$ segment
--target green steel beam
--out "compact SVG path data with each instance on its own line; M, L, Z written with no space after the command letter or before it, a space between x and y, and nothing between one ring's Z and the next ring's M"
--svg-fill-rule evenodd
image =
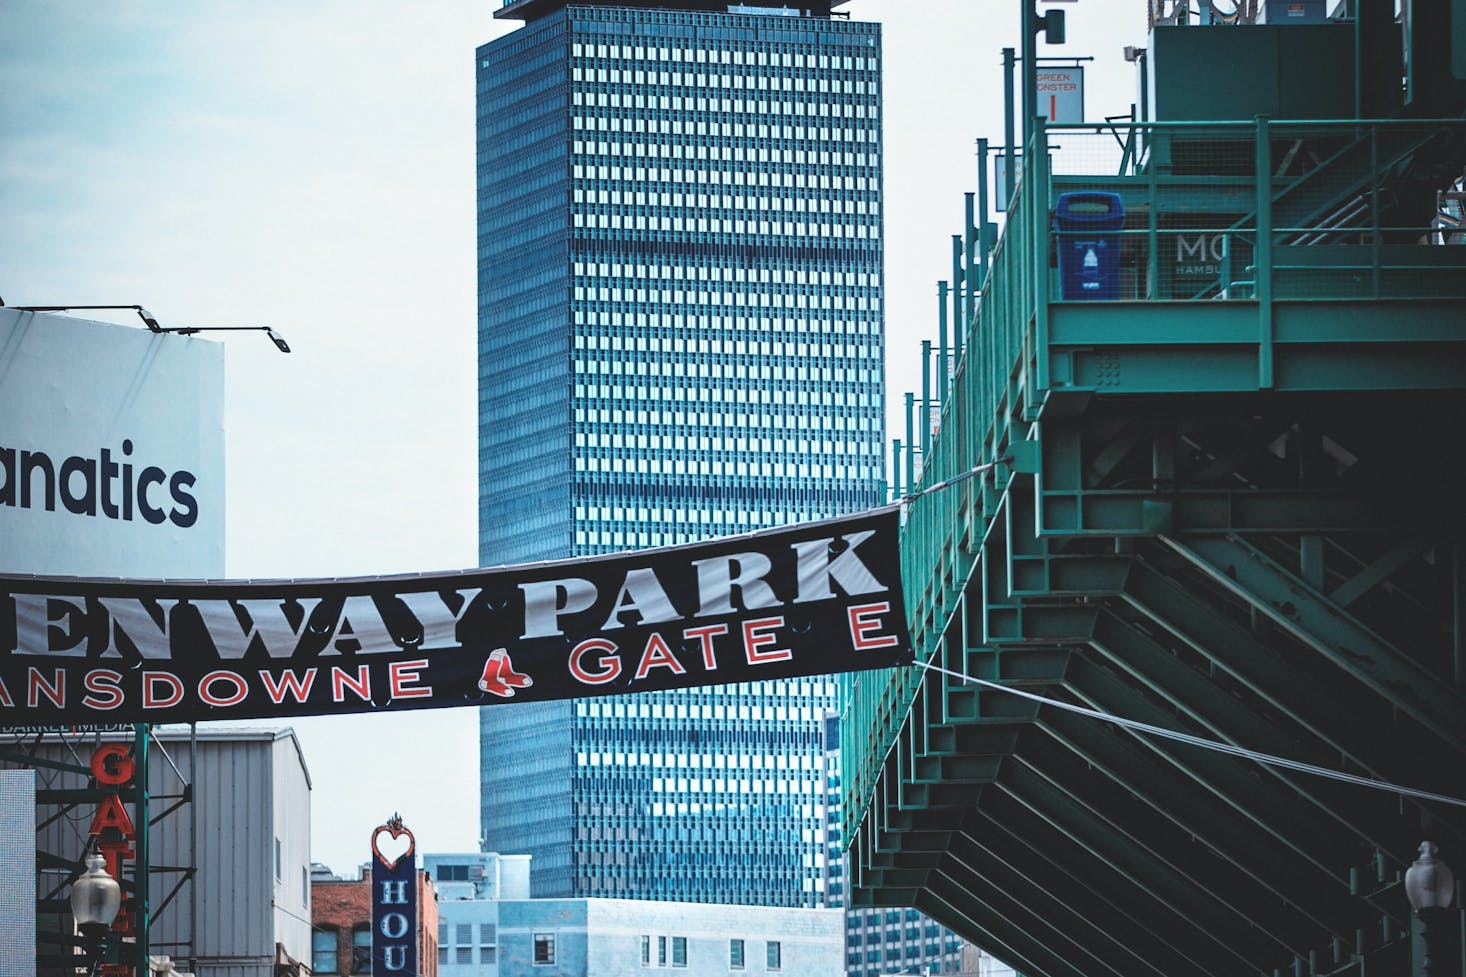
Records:
M1259 752L1326 767L1337 761L1331 752L1318 750L1314 745L1277 727L1267 712L1250 705L1112 613L1100 617L1092 647L1106 656L1112 667L1129 675L1132 680L1162 697L1212 739ZM1333 784L1266 764L1256 768L1278 780L1285 790L1312 805L1318 817L1335 822L1337 830L1370 848L1387 849L1393 841L1386 828L1398 825L1398 800L1382 793Z
M1039 962L1005 941L1005 936L993 931L982 918L972 919L965 914L971 909L964 900L953 896L954 901L965 903L961 908L929 890L920 890L910 905L920 910L931 919L955 932L972 934L971 941L1027 977L1051 977Z
M1168 537L1162 541L1234 595L1246 601L1273 622L1339 666L1421 724L1450 749L1466 755L1466 695L1440 682L1435 676L1290 573L1238 537L1194 538L1184 541Z
M1006 853L1006 861L1048 891L1062 893L1083 903L1082 912L1091 915L1112 932L1126 931L1142 933L1144 938L1168 950L1199 974L1219 965L1220 960L1230 960L1232 965L1256 971L1258 963L1250 961L1233 946L1202 926L1190 925L1161 901L1152 902L1152 893L1141 891L1109 891L1098 888L1089 876L1077 870L1072 861L1034 835L1028 822L1014 828L987 809L978 812L963 833L970 836L1001 840L996 842ZM1129 880L1117 879L1122 889L1130 886Z
M1277 919L1254 920L1255 903L1237 902L1218 890L1211 872L1193 873L1175 864L1169 855L1151 849L1148 839L1132 832L1129 826L1078 800L1028 765L1014 765L1001 785L1008 798L1022 809L1022 819L1031 826L1046 826L1070 844L1073 853L1068 857L1098 884L1114 885L1109 873L1128 884L1117 890L1134 899L1138 892L1187 921L1203 921L1207 928L1259 965L1272 957L1260 955L1257 943L1264 942L1279 951L1288 949L1288 943L1273 930Z
M1329 593L1327 598L1339 607L1347 607L1388 579L1400 569L1436 545L1436 540L1427 535L1415 535L1400 542ZM1315 590L1323 591L1322 581L1310 581Z
M1417 751L1392 748L1386 736L1393 722L1390 706L1351 681L1322 684L1318 678L1290 663L1287 658L1182 585L1177 574L1143 557L1135 561L1127 584L1125 601L1245 687L1271 708L1281 712L1337 754L1341 767L1355 767L1363 774L1379 778L1438 784L1441 789L1466 795L1466 769L1443 767Z
M1335 836L1288 789L1257 776L1253 763L1139 734L1126 733L1125 738L1093 736L1094 721L1071 715L1043 720L1056 731L1066 730L1065 742L1078 755L1099 766L1125 788L1204 843L1260 885L1267 886L1322 927L1330 926L1327 916L1315 915L1314 904L1346 912L1355 904L1348 897L1347 869L1356 839ZM1176 728L1177 719L1110 670L1079 661L1071 671L1071 687L1093 708L1157 726ZM1337 861L1317 851L1320 846ZM1331 931L1342 939L1344 931Z
M1081 968L1045 941L1034 939L1022 925L1007 916L994 904L992 897L1001 895L986 887L974 892L962 881L937 872L915 906L937 919L954 917L966 923L958 929L982 937L983 945L1003 948L995 951L1026 977L1099 977L1108 973L1113 977L1124 977L1108 970ZM931 908L935 902L938 907L935 911Z
M1055 738L1055 747L1020 758L1035 777L1041 777L1079 809L1103 814L1107 823L1115 826L1123 819L1126 838L1155 863L1207 887L1208 894L1244 915L1255 915L1255 905L1273 904L1268 923L1274 937L1285 944L1314 943L1321 936L1345 937L1368 907L1347 902L1347 887L1339 885L1280 842L1246 827L1203 789L1188 783L1184 772L1173 770L1128 737L1098 734L1078 717L1062 716L1045 723ZM1333 913L1347 913L1348 926L1330 922ZM1026 790L1033 787L1031 776L1023 781ZM1003 784L1006 788L1014 774L1005 774Z
M1136 925L1108 899L1095 897L1084 888L1074 888L1070 879L1042 861L1027 858L1014 865L997 844L1004 836L984 830L959 833L954 838L948 861L939 871L953 875L957 864L1012 898L1029 911L1060 929L1072 942L1094 958L1108 961L1118 972L1135 975L1150 973L1160 977L1184 971L1197 975L1225 973L1188 956L1154 934L1148 927Z
M1024 933L1030 941L1039 942L1061 954L1092 977L1108 974L1117 977L1165 976L1154 964L1136 955L1109 935L1095 929L1090 921L1082 918L1062 899L1043 891L1021 875L1003 867L1000 860L991 857L978 845L960 836L933 878L944 876L981 900L987 907Z

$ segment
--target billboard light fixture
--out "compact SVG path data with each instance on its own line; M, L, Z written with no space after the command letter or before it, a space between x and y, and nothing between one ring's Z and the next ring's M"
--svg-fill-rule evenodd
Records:
M292 350L281 334L269 326L205 326L163 327L154 315L144 307L135 304L127 305L116 305L28 306L8 306L16 311L41 312L58 312L92 310L135 310L151 332L160 334L171 333L190 335L206 331L264 331L280 352L289 354Z
M42 312L56 312L90 310L135 310L151 332L159 333L167 331L159 323L155 316L142 306L134 304L108 305L39 306L17 306L9 307L19 311Z
M232 331L264 331L280 352L289 354L291 350L288 344L282 335L272 327L266 326L187 326L185 327L166 327L156 330L163 333L174 333L182 335L191 335L201 332Z

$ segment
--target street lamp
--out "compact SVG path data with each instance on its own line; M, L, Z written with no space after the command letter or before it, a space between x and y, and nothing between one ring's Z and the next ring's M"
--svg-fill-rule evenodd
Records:
M89 841L84 857L88 870L72 882L70 897L72 914L83 935L88 958L94 971L101 961L106 935L120 911L122 897L120 884L105 871L105 860L96 847L96 837Z
M1435 926L1450 906L1455 887L1454 875L1448 865L1436 857L1439 848L1429 840L1421 842L1419 849L1420 857L1407 869L1404 879L1404 888L1415 918L1420 923L1415 929L1416 940L1412 940L1412 958L1418 961L1418 967L1412 968L1422 977L1428 977L1432 972L1433 961L1431 955Z

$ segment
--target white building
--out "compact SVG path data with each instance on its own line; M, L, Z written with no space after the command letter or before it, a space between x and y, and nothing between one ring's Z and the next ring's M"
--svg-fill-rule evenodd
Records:
M657 973L695 977L840 977L843 973L843 922L840 910L779 908L612 899L529 899L529 855L470 854L427 854L422 862L439 887L439 977L651 977Z

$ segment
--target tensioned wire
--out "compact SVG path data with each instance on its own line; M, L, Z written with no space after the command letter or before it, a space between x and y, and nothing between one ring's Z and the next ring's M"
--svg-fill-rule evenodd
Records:
M1424 791L1267 754L1130 719L1039 695L1025 690L946 669L929 662L917 661L922 668L977 685L1011 694L1060 709L1151 735L1289 770L1323 777L1352 785L1381 790L1412 798L1466 807L1466 799Z

